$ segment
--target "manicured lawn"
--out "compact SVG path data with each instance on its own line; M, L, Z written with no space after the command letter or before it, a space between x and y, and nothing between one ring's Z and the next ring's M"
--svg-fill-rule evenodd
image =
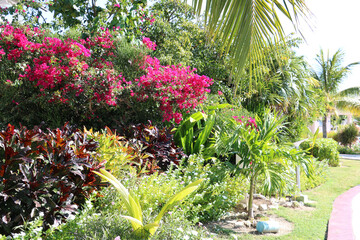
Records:
M294 209L281 207L279 210L273 212L280 216L281 216L294 223L295 225L294 231L290 234L279 237L245 235L239 235L237 239L284 239L288 240L299 239L310 240L324 239L328 221L332 210L333 201L344 192L353 187L360 184L360 161L346 160L341 160L341 167L331 168L329 169L328 178L326 182L317 188L304 192L304 194L308 195L310 200L316 201L316 208L312 211L301 211Z

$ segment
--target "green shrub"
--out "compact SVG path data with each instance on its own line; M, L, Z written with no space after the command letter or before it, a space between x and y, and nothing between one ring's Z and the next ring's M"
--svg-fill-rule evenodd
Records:
M135 150L129 146L128 142L124 139L116 135L116 132L113 133L108 127L104 130L95 132L91 129L89 131L85 129L85 133L92 139L93 139L99 143L99 146L96 152L97 152L96 159L100 162L105 161L105 168L110 171L114 176L123 178L127 173L132 172L131 164L133 159L135 159L137 155Z
M339 153L342 154L360 154L360 150L359 146L355 146L352 148L351 148L344 146L339 145L338 148Z
M327 133L327 138L332 138L337 141L335 138L337 137L338 132L332 131L331 131ZM320 132L321 136L318 137L322 137L322 132L321 134Z
M312 177L310 178L306 177L306 176L303 170L301 171L300 175L301 191L303 191L311 189L316 187L320 185L326 181L326 178L328 166L329 165L324 162L316 161L316 159L312 159L310 163L312 170L313 168L314 173Z
M333 138L338 142L345 146L349 146L351 149L351 145L357 140L357 136L359 135L359 132L355 124L351 124L349 125L348 125L343 129L336 134Z
M314 146L312 141L308 140L307 140L300 144L300 148L306 150L308 150L308 154L310 154L316 158L320 161L324 161L323 160L327 162L329 166L333 166L334 167L339 166L339 154L338 149L337 151L338 146L337 142L333 139L327 138L320 138L316 140Z
M195 222L207 222L217 220L236 205L243 198L247 188L248 183L245 176L241 175L232 175L227 164L216 159L205 160L201 155L191 155L187 160L182 162L182 163L176 171L183 180L185 185L199 178L205 179L205 183L200 187L195 195L190 197L182 206L182 207L189 219Z
M131 240L135 238L131 234L132 230L128 220L120 217L127 214L123 203L120 199L117 192L110 188L103 188L100 193L104 197L94 199L95 201L87 201L86 207L77 215L75 219L59 226L58 231L48 231L45 239L115 239L118 235L122 240L127 239ZM139 178L122 179L122 181L127 188L131 189L138 197L141 204L143 215L143 220L147 222L152 222L161 209L175 193L182 189L185 185L177 175L170 172L169 174L159 173ZM194 226L193 222L187 219L187 203L183 203L170 212L166 213L159 228L152 239L183 239L187 234L192 239L203 239L210 236L205 230ZM195 195L193 193L188 199Z
M29 130L24 127L17 129L9 124L6 130L0 132L0 234L10 235L19 231L19 226L31 221L40 216L43 218L43 229L45 230L51 225L62 220L75 213L92 191L100 188L100 178L91 171L98 170L103 166L97 162L93 156L98 145L96 141L86 139L83 133L66 125L62 129L50 130L44 132L37 128Z

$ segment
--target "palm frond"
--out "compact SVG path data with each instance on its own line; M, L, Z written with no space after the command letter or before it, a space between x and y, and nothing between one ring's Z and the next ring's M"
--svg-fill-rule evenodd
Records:
M337 109L347 111L348 111L356 115L360 115L360 103L359 99L351 98L342 98L335 100L336 108Z
M335 96L336 97L359 97L360 95L360 87L351 87L353 88L348 88L344 90L338 92Z
M268 41L272 39L284 39L284 32L279 17L279 13L283 15L297 26L297 20L301 17L305 18L309 11L305 4L304 0L285 0L281 2L276 0L269 1L265 0L193 0L193 5L199 15L204 10L205 16L205 22L211 35L219 38L223 45L223 51L229 54L236 79L238 79L243 72L247 60L250 62L250 75L253 74L252 69L254 63L261 62L265 62L262 58L262 51ZM205 2L205 9L201 8Z

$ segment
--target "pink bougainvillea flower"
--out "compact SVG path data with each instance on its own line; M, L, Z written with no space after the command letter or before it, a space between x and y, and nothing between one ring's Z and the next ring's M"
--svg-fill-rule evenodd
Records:
M223 92L222 91L218 91L218 95L223 95Z
M190 69L190 67L172 66L162 66L157 58L153 58L148 55L144 60L144 64L140 67L145 70L146 74L135 80L133 84L139 88L136 92L132 92L131 95L136 97L140 101L146 101L149 97L159 103L160 109L163 113L163 121L173 121L176 123L180 123L182 119L182 112L186 112L197 107L200 104L206 99L206 93L209 92L209 88L213 80L205 76L200 76L194 73L194 69Z
M156 49L156 45L157 47L156 43L151 41L150 38L145 37L144 36L142 41L144 45L145 44L146 45L148 49L153 50L155 51Z
M19 80L32 82L34 87L50 97L49 102L60 102L66 104L75 100L73 96L78 97L85 97L90 101L95 101L99 103L105 103L111 106L116 106L116 92L122 90L127 87L122 76L116 73L112 62L105 59L112 59L114 47L112 34L107 30L91 38L75 40L71 39L63 40L56 38L45 37L44 33L41 29L28 27L16 28L10 25L0 26L0 44L8 46L5 50L0 47L0 58L6 54L8 60L14 64L25 61L26 65L23 72L20 72L18 76ZM101 48L102 54L96 56L96 58L91 58L91 51L97 48ZM27 61L30 55L32 61Z

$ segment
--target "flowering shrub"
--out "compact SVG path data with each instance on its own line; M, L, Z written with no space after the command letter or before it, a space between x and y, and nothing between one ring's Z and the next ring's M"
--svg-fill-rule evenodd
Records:
M105 29L98 32L96 36L90 38L77 40L70 39L62 40L57 38L47 37L45 32L38 28L21 27L17 28L8 25L0 27L0 70L3 74L0 77L1 90L0 101L3 105L0 109L3 113L1 124L22 122L28 125L38 124L42 121L50 121L55 122L52 126L57 127L68 121L83 125L93 126L97 121L101 128L107 125L116 123L115 119L126 115L125 123L132 121L133 114L128 114L129 111L145 112L162 113L163 121L174 121L178 124L182 118L182 114L194 108L206 98L205 93L210 91L208 88L213 81L205 76L200 76L194 73L195 69L189 67L173 66L162 66L157 59L149 56L144 57L140 54L137 59L130 61L130 65L135 65L140 71L136 72L136 79L125 80L120 71L125 70L127 75L134 68L130 66L128 69L117 66L124 59L118 60L119 50L119 33ZM143 38L144 45L153 50L157 46L148 38ZM45 117L24 117L30 114L40 116L39 113L44 113ZM54 115L58 115L58 121L50 118ZM103 120L98 116L110 116ZM153 120L149 118L142 121ZM58 114L53 113L57 109ZM12 113L6 114L7 110ZM36 120L27 120L31 118Z
M145 60L145 64L141 67L146 70L146 74L138 79L134 79L138 88L136 92L132 92L132 96L136 96L139 101L145 101L149 98L151 98L158 103L160 109L163 113L163 121L169 121L173 120L178 124L182 119L182 112L188 112L206 99L206 93L211 91L208 87L212 84L212 79L205 76L200 76L194 73L195 69L190 69L190 67L172 66L162 66L157 58L153 58L148 55Z
M109 105L116 105L115 100L115 91L121 88L124 78L120 75L116 75L113 69L111 62L107 62L102 56L97 55L98 58L91 58L91 51L82 44L71 39L63 41L56 38L45 37L42 31L36 28L32 29L28 28L15 28L8 25L1 28L0 43L5 50L5 54L8 60L14 65L18 63L24 64L24 70L23 74L19 74L18 80L25 82L25 81L33 83L33 87L39 89L41 93L50 96L50 101L60 101L65 103L76 104L76 97L82 95L89 101L94 101L98 103L105 103ZM113 48L112 43L109 39L108 32L91 40L83 40L82 43L87 43L88 47L92 47ZM30 56L32 61L27 60Z
M246 124L246 127L250 127L250 129L257 129L257 127L258 127L256 123L255 118L248 117L242 116L240 118L237 116L233 116L233 119L238 123L242 124Z
M157 47L156 43L153 42L149 39L151 38L144 37L143 40L143 44L145 44L148 49L152 50L156 50L156 45Z

